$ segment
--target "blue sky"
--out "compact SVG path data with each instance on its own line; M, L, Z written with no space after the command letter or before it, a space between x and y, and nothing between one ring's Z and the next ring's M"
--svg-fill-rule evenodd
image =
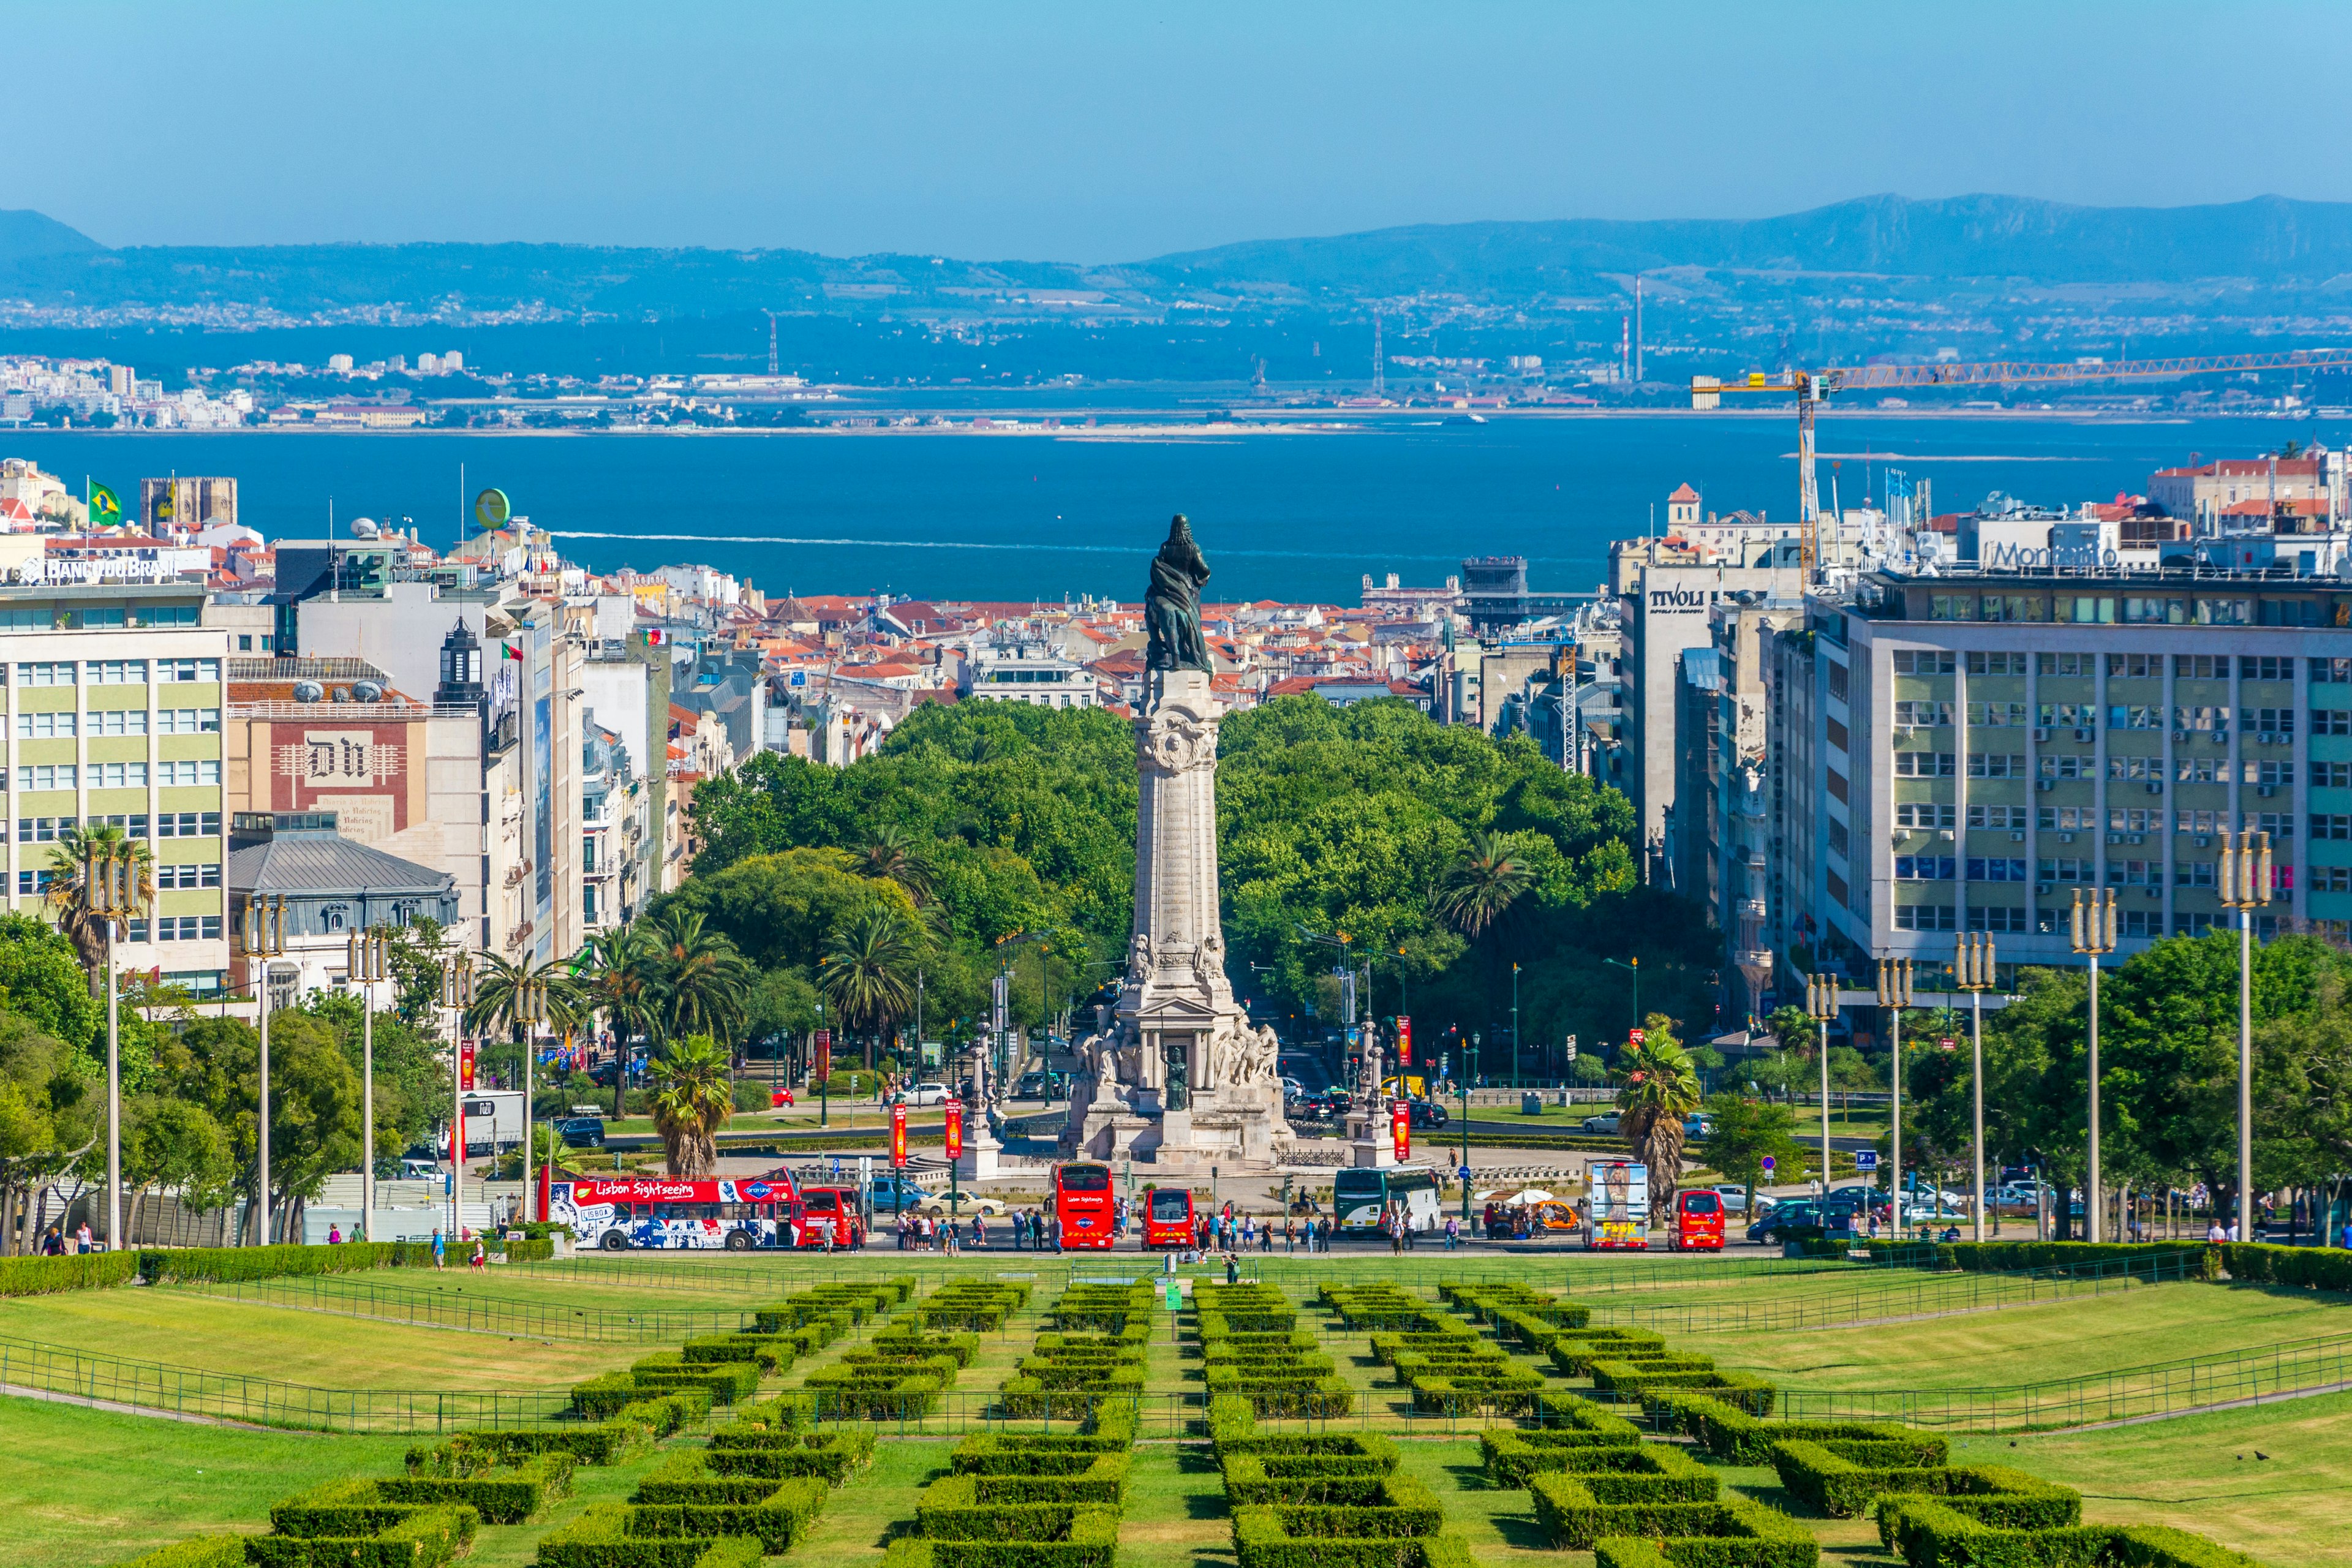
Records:
M2352 48L2352 5L1975 0L1941 5L1205 3L1051 5L492 3L141 5L87 1L11 16L16 98L0 154L0 205L38 208L110 244L510 239L1118 260L1238 240L1479 218L1758 216L1885 190L1920 197L1992 190L2095 205L2180 205L2263 195L2352 199L2352 100L2327 83Z

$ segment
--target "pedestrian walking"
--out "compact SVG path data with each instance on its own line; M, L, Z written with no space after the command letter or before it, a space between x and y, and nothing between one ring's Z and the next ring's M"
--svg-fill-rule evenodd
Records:
M341 1245L342 1238L339 1224L331 1224L328 1239L328 1244L331 1246Z
M436 1226L432 1234L431 1245L434 1268L437 1270L445 1269L445 1257L446 1240L443 1231Z
M478 1237L475 1242L473 1251L469 1260L469 1269L478 1272L485 1269L487 1260L486 1250L482 1240Z
M78 1245L77 1251L81 1254L89 1254L93 1248L93 1232L86 1218L76 1232Z
M1260 1248L1262 1254L1270 1254L1273 1250L1273 1226L1270 1218L1259 1226Z
M1284 1224L1285 1247L1286 1255L1295 1255L1297 1240L1297 1221L1295 1216L1286 1216Z
M1458 1242L1458 1222L1454 1217L1449 1216L1445 1225L1445 1250L1450 1251L1454 1250Z

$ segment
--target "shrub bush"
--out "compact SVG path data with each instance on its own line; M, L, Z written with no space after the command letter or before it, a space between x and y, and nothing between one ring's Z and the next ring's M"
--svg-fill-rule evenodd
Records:
M1495 1428L1481 1435L1481 1448L1488 1485L1500 1488L1526 1487L1537 1472L1570 1468L1574 1457L1597 1449L1633 1449L1642 1445L1641 1431L1629 1421L1597 1411L1589 1423L1559 1429L1530 1431Z
M449 1446L469 1449L494 1463L538 1454L565 1454L580 1465L608 1466L628 1456L650 1440L652 1429L637 1420L619 1417L608 1421L536 1427L462 1431L452 1436Z
M2325 1247L2286 1247L2255 1243L2231 1243L2219 1247L2220 1265L2234 1281L2279 1285L2334 1292L2352 1292L2352 1251Z
M389 1501L415 1504L460 1504L473 1508L484 1522L500 1524L523 1522L536 1515L549 1500L570 1494L575 1460L569 1453L556 1452L530 1457L519 1464L499 1464L474 1451L446 1444L424 1453L411 1449L407 1475L379 1479L373 1484L378 1495Z
M1625 1359L1643 1352L1663 1353L1665 1343L1664 1336L1648 1331L1614 1329L1591 1330L1565 1331L1554 1336L1547 1352L1557 1369L1570 1376L1589 1376L1592 1362L1597 1359Z
M2128 1564L2132 1568L2260 1568L2254 1560L2194 1534L2164 1527L2084 1525L2023 1530L2003 1529L1969 1517L1941 1498L1890 1498L1879 1507L1881 1537L1913 1568L2005 1568L2043 1564Z
M1774 1444L1773 1466L1789 1495L1813 1510L1835 1519L1861 1517L1883 1496L1916 1494L1942 1498L1958 1511L2007 1529L2057 1528L2080 1522L2080 1495L2006 1468L1926 1466L1912 1463L1911 1445L1900 1442L1787 1439Z
M1696 1391L1759 1416L1770 1415L1778 1392L1770 1383L1746 1373L1667 1364L1598 1360L1592 1363L1591 1375L1596 1388L1640 1398L1654 1392Z
M473 1509L462 1506L415 1507L365 1500L352 1492L352 1482L339 1482L318 1488L272 1510L274 1533L247 1540L247 1560L264 1568L440 1568L468 1551L479 1522Z
M1384 1437L1367 1436L1267 1438L1252 1450L1221 1449L1219 1455L1229 1504L1310 1503L1357 1506L1379 1503L1378 1481L1394 1471L1400 1457L1394 1444Z
M42 1294L125 1285L139 1273L139 1255L125 1251L55 1257L32 1256L0 1258L0 1297Z
M1719 1485L1714 1472L1674 1449L1652 1445L1637 1448L1583 1448L1563 1456L1563 1465L1531 1475L1528 1481L1537 1520L1555 1548L1587 1549L1602 1535L1636 1534L1660 1536L1698 1532L1712 1519Z
M632 1509L622 1505L600 1505L585 1510L579 1518L553 1531L541 1542L538 1551L538 1568L759 1568L764 1542L751 1537L638 1536L628 1532Z
M1246 1402L1254 1416L1278 1418L1333 1418L1346 1415L1354 1409L1354 1394L1350 1384L1337 1376L1302 1373L1295 1377L1275 1374L1260 1376L1212 1371L1207 1373L1208 1388L1213 1402L1221 1397L1236 1397Z
M638 1503L629 1510L625 1529L634 1537L714 1538L723 1536L753 1536L770 1555L786 1552L802 1538L830 1496L830 1487L821 1479L806 1478L754 1483L770 1490L759 1500L667 1501ZM742 1483L725 1478L711 1478L711 1485L735 1486Z
M243 1568L247 1562L245 1544L247 1538L241 1535L215 1535L194 1538L164 1546L119 1564L117 1568Z
M289 1245L236 1247L146 1249L120 1256L136 1258L136 1271L142 1283L246 1281L281 1277L332 1274L402 1266L429 1267L432 1261L430 1244L412 1242L348 1243L331 1245Z
M1718 1501L1700 1525L1676 1536L1637 1537L1622 1536L1601 1537L1592 1543L1596 1568L1816 1568L1821 1549L1809 1530L1799 1521L1742 1498Z
M688 1364L740 1362L756 1363L763 1373L772 1374L789 1370L800 1351L793 1335L786 1334L736 1333L702 1336L686 1341L680 1352Z
M1242 1568L1386 1568L1403 1560L1399 1542L1407 1539L1435 1536L1442 1525L1442 1512L1433 1494L1408 1477L1381 1477L1369 1494L1372 1500L1343 1504L1300 1503L1245 1504L1234 1508L1234 1534Z
M963 1534L955 1531L988 1530L991 1521L971 1511L943 1508L933 1512L922 1535L894 1540L886 1550L882 1568L1113 1568L1118 1537L1118 1514L1113 1510L1095 1505L1043 1506L1008 1517L998 1515L993 1522L1019 1531L1044 1532L1013 1534Z
M812 1433L762 1426L730 1427L715 1431L704 1454L711 1469L724 1475L780 1479L815 1476L836 1487L845 1483L850 1475L871 1465L876 1447L873 1434L862 1432Z
M1680 1429L1719 1461L1756 1467L1772 1463L1774 1444L1787 1440L1890 1443L1906 1445L1916 1466L1937 1466L1948 1461L1948 1444L1942 1436L1898 1424L1827 1421L1765 1420L1723 1401L1697 1394L1673 1395L1671 1429Z
M1490 1372L1462 1369L1439 1376L1416 1376L1411 1382L1414 1409L1418 1414L1456 1416L1485 1412L1510 1415L1531 1414L1546 1385L1538 1374L1516 1371L1504 1367Z

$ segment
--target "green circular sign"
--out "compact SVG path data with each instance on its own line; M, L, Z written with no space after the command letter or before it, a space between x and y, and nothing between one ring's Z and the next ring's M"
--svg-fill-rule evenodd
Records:
M486 531L502 529L511 518L511 507L508 497L499 489L491 487L480 492L474 504L478 521Z

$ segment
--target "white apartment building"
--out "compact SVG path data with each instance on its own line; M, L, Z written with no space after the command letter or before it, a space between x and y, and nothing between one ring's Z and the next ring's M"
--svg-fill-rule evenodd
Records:
M1099 701L1097 681L1091 671L1038 641L999 642L988 641L977 644L964 668L963 698L1020 701L1045 707L1093 707Z

